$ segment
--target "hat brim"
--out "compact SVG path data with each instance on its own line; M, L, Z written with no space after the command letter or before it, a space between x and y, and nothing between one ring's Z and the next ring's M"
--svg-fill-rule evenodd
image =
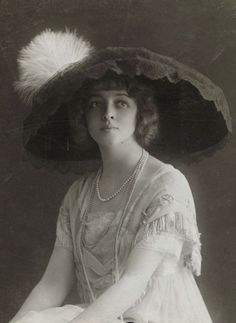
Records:
M43 159L54 160L75 160L96 159L99 155L98 150L82 151L75 144L71 144L68 151L68 123L65 105L81 87L84 81L88 79L98 79L102 77L109 71L122 75L126 75L130 77L143 77L153 81L153 85L157 90L157 95L160 111L160 137L155 147L161 151L176 155L185 155L203 151L219 143L231 130L231 119L228 105L222 90L203 75L195 70L169 57L162 56L145 49L115 47L103 49L95 53L80 63L74 63L58 73L39 89L33 99L33 106L31 114L27 117L24 123L24 145L28 151Z

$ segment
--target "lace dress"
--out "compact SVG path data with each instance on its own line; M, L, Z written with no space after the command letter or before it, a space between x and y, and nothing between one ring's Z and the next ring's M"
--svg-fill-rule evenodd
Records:
M141 296L123 315L124 320L139 323L212 323L211 319L193 276L193 274L200 275L201 260L199 235L196 221L194 204L190 188L184 175L170 165L162 163L159 169L128 206L121 229L119 240L118 256L119 278L124 271L128 256L133 248L147 248L163 254L163 259L161 263L154 272ZM88 213L87 219L83 219L83 215L88 206L90 189L94 182L95 173L79 179L73 184L67 193L60 209L57 225L57 235L55 246L67 248L73 252L78 286L79 306L68 305L39 312L28 313L35 319L20 321L26 323L59 323L68 322L92 302L90 287L95 298L99 296L116 281L114 249L117 228L123 213L122 209L111 212L98 212ZM80 230L82 223L85 231Z

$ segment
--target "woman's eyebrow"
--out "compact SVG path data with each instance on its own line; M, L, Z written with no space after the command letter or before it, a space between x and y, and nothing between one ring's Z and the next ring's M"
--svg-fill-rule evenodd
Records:
M104 98L102 97L104 96L99 93L91 93L88 98L89 99L96 97L97 98ZM125 96L129 98L130 97L127 93L123 92L118 92L120 93L115 93L115 96Z
M122 92L114 94L117 96L124 96L128 97L130 96L126 93Z

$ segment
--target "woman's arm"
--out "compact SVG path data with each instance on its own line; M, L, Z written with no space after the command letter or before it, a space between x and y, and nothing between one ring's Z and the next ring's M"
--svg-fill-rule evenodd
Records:
M10 323L14 322L20 318L27 312L34 310L42 310L47 308L56 306L60 306L69 292L72 286L74 279L74 272L73 255L71 251L65 248L61 247L55 247L53 251L47 267L43 276L39 282L34 288L27 298L22 306Z
M162 255L158 252L146 249L134 248L131 253L128 259L125 272L119 282L113 285L96 300L81 314L78 317L71 321L71 323L108 323L113 321L132 306L141 295L145 288L151 276L162 260Z

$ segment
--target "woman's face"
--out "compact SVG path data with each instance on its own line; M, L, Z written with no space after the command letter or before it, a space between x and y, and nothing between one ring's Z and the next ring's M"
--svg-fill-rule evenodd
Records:
M92 138L101 146L111 146L118 144L122 144L128 141L135 141L134 133L136 126L137 105L134 99L129 96L126 90L104 90L92 92L87 102L86 109L86 118L88 130Z

